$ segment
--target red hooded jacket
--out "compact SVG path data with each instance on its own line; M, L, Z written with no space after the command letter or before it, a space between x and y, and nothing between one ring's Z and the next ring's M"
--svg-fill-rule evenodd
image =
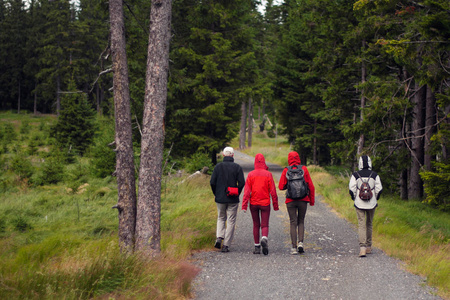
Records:
M278 198L274 181L272 174L268 170L268 168L265 162L265 158L262 154L258 153L255 157L254 167L255 169L248 174L245 184L243 200L242 207L243 210L247 210L249 200L251 205L270 206L270 196L272 197L272 201L274 210L276 211L279 209L278 202Z
M302 166L304 173L304 177L305 181L308 186L309 190L309 195L304 198L298 201L304 201L309 202L312 207L315 203L315 189L311 178L308 170L306 166ZM301 161L298 152L293 151L288 154L288 162L289 166L297 165L301 165ZM279 190L283 190L287 189L287 181L286 174L288 169L284 168L280 178L279 185ZM295 200L286 197L286 204Z

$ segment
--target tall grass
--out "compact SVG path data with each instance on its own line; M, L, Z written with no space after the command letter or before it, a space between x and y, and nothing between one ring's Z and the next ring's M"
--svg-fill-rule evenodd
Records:
M192 251L209 247L213 244L214 236L215 207L211 197L208 177L203 176L180 183L179 180L170 181L165 195L162 200L161 230L162 238L162 257L156 261L143 261L137 256L125 256L120 253L117 240L117 212L111 208L116 202L116 191L113 183L99 182L94 186L84 186L84 191L79 193L68 192L65 186L46 187L27 192L3 194L0 201L1 218L6 221L6 227L1 234L0 245L0 294L7 299L82 299L106 296L134 297L144 299L177 299L189 297L190 283L198 271L195 267L185 262ZM14 220L19 215L30 227L22 231L16 228Z
M74 162L65 165L61 180L54 184L42 183L38 185L30 184L29 178L21 178L10 167L11 159L20 153L21 159L30 161L36 171L46 156L46 140L38 145L39 150L27 156L27 151L15 151L27 147L29 140L40 134L46 135L40 131L54 120L50 117L37 118L29 115L17 115L10 113L0 113L0 126L12 126L16 136L8 142L6 152L0 152L0 281L0 299L88 299L92 298L173 299L190 298L190 283L199 270L185 261L193 251L210 247L213 243L216 212L209 185L209 178L204 175L188 180L176 177L164 179L165 184L161 199L162 213L161 218L162 254L158 260L146 261L135 255L124 255L120 253L117 235L118 220L117 211L111 208L117 203L117 189L115 181L111 176L100 180L90 174L90 157L76 158Z
M375 213L373 238L374 246L379 247L389 255L404 261L407 269L413 273L425 277L428 284L439 289L439 294L446 299L450 299L450 219L448 213L436 210L418 201L403 201L393 195L382 195ZM317 193L324 196L324 201L330 205L336 212L353 224L357 224L355 209L348 193L348 177L338 176L333 176L318 167L309 169L316 188Z

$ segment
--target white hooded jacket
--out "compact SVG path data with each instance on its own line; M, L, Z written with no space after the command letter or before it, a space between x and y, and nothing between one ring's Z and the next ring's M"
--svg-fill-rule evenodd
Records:
M359 167L359 171L352 174L349 184L349 192L351 197L354 202L355 207L362 209L374 209L377 205L377 201L381 194L383 188L382 187L381 179L375 171L372 171L372 165L370 157L364 155L360 157L358 167ZM362 183L362 180L369 183L370 187L371 187L373 196L369 201L365 201L359 198L359 189Z

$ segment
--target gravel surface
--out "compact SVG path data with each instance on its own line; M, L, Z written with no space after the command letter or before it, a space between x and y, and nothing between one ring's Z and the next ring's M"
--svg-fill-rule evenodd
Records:
M244 213L239 210L235 235L229 253L222 253L215 250L195 254L192 259L201 270L193 285L195 299L373 299L441 299L435 295L435 291L427 286L423 278L411 274L403 269L401 261L389 257L380 249L374 248L373 253L364 258L358 258L359 248L357 235L355 227L336 215L321 199L320 190L316 190L316 205L308 208L305 221L305 255L289 255L290 245L288 217L284 202L284 191L278 191L280 210L276 212L271 210L269 236L269 252L267 256L253 254L252 220L250 212ZM234 160L244 168L245 177L253 168L253 158L236 151ZM283 168L267 162L277 184Z

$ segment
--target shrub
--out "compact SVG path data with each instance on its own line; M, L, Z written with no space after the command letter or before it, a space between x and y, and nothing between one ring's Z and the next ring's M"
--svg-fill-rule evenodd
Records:
M33 167L30 161L25 158L24 157L24 156L20 154L17 154L12 158L10 166L13 171L22 179L29 178L33 175Z
M87 95L74 93L65 95L62 100L62 107L58 121L51 129L51 136L55 138L59 146L63 148L67 148L72 147L71 151L75 150L82 155L92 143L96 129L95 118L95 112L87 101ZM74 83L70 84L69 89L75 90Z
M63 164L60 159L61 158L55 157L49 157L44 163L42 166L42 173L39 179L38 185L50 184L55 184L63 180L64 176L64 168Z
M16 133L13 125L9 123L4 123L2 127L4 128L0 128L0 140L4 140L5 141L10 142L16 139L17 137L17 133Z
M115 153L112 148L108 145L114 141L114 124L109 124L111 125L102 130L100 135L96 137L95 142L93 146L91 151L92 157L92 174L99 178L104 178L111 175L115 170L116 162L116 157Z
M30 129L30 124L28 120L26 120L22 122L20 128L20 133L23 135L25 135L29 133L31 128Z
M450 178L450 164L436 163L436 172L429 171L421 172L420 174L424 182L424 187L427 198L423 201L434 206L435 206L444 211L450 211L450 190L449 186Z
M208 154L207 153L197 152L199 153L195 153L184 162L184 168L187 172L192 173L193 173L200 170L204 167L208 167L209 169L208 174L212 174L214 167Z

